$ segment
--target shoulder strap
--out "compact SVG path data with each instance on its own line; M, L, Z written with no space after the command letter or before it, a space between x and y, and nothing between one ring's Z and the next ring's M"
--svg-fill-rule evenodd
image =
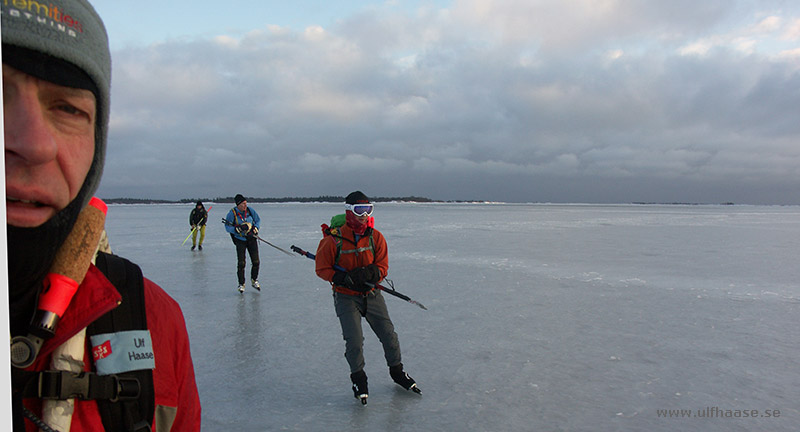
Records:
M96 260L96 265L117 289L122 297L121 304L91 324L87 329L87 336L133 330L146 330L147 326L143 277L141 270L138 266L123 258L111 254L99 253ZM108 431L149 431L155 409L153 375L151 369L116 374L121 377L138 379L140 388L139 397L135 399L114 401L106 400L96 400L104 427Z
M341 254L341 250L343 242L343 237L339 235L335 235L331 235L335 238L336 244L336 251L334 263L334 266L338 266L339 260Z
M234 216L234 223L239 224L241 219L241 223L245 223L247 219L249 214L249 208L244 211L244 213L239 212L237 207L232 208L232 209Z

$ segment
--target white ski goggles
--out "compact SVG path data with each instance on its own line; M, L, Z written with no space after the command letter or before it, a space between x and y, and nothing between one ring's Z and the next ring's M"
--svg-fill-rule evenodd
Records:
M352 212L357 216L370 216L373 212L374 208L373 204L345 204L345 210L348 210Z

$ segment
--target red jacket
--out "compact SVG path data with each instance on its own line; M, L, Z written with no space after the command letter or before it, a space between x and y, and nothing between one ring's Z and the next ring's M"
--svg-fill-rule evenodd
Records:
M179 305L159 286L145 278L144 283L145 301L148 327L151 334L156 366L153 371L156 411L156 421L152 429L156 432L167 432L156 428L166 412L173 415L171 431L200 431L201 409L190 352L189 342L184 319ZM51 352L57 347L104 314L117 306L121 298L116 289L100 271L92 265L59 323L55 336L44 344L35 363L28 370L37 371L49 369ZM76 400L71 428L72 432L91 432L103 430L96 402ZM24 404L38 416L41 412L41 399L25 399ZM90 371L92 362L90 357L91 347L87 336L84 362L86 371ZM32 423L26 420L26 431L39 431Z
M325 236L319 243L315 259L316 263L315 267L317 275L324 280L331 282L336 271L333 267L335 262L337 249L337 240L341 241L341 252L362 249L357 253L340 253L338 265L349 271L357 267L362 267L371 264L377 265L383 279L388 273L388 253L386 241L381 232L372 228L372 235L374 252L367 250L370 245L370 235L365 235L360 238L357 245L352 242L355 238L353 230L344 224L339 230L339 235L345 239L341 240L333 235ZM334 286L335 290L348 294L350 290L343 287Z

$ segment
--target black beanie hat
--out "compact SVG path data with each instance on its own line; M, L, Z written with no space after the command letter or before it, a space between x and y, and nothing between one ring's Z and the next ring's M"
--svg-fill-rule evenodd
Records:
M237 206L243 202L247 200L246 199L242 194L237 194L234 199L235 203Z
M371 203L369 199L362 191L356 191L349 194L346 198L346 204L364 204Z

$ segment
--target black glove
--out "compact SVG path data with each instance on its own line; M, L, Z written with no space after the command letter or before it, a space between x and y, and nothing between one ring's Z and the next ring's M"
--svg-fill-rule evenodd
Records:
M335 285L342 286L349 288L354 290L354 282L350 276L348 272L340 271L336 271L332 279L332 281Z
M380 270L377 265L371 264L365 267L367 273L367 277L366 281L373 284L377 284L381 279L381 275Z
M348 276L352 279L354 285L353 290L361 292L368 292L374 288L374 285L377 280L373 281L374 277L373 271L368 267L358 267L348 272ZM378 271L377 266L375 266L375 270ZM379 270L378 272L378 279L379 277Z
M249 234L253 236L257 236L258 234L258 229L254 224L251 229Z

